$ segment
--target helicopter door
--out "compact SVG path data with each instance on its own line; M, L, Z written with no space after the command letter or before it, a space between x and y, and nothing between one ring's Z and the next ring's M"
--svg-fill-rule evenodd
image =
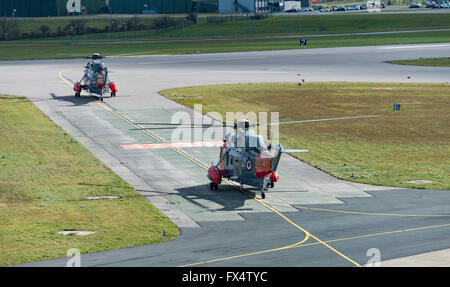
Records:
M231 149L229 153L228 152L228 157L230 161L230 165L229 169L231 169L235 177L240 177L241 175L241 166L242 162L240 153L238 151Z

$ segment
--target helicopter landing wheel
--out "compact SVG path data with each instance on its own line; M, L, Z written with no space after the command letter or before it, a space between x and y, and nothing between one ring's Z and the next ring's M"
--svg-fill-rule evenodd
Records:
M100 97L100 99L103 103L103 97Z
M217 184L214 182L210 182L210 190L218 190L218 184Z
M115 97L117 95L115 93L111 93L111 97Z
M261 195L262 199L265 199L265 195L264 191L261 191Z
M79 98L80 96L80 94L79 93L75 93L75 98Z

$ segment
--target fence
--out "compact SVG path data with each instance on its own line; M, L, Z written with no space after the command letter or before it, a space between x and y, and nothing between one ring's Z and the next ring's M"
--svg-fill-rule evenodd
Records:
M20 40L25 41L35 39L69 41L121 39L153 39L225 36L236 36L255 35L259 33L266 34L294 33L300 31L300 16L278 16L246 14L209 16L198 18L197 25L194 25L195 19L185 14L174 16L148 15L111 15L59 17L57 21L47 18L20 19L11 17L0 17L0 41Z

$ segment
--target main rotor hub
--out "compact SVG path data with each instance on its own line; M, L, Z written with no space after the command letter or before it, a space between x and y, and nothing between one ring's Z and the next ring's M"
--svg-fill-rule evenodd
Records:
M246 119L242 119L238 121L237 126L239 128L243 129L247 131L249 128L250 124L248 120Z

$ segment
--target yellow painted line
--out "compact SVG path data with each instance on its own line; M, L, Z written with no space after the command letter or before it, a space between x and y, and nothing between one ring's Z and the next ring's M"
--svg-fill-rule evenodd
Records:
M67 69L60 71L58 74L60 78L70 86L72 86L72 83L71 83L65 79L65 78L62 74L67 71L71 70L73 69Z
M408 229L405 229L405 232L412 231L422 230L425 229L434 228L443 227L450 226L450 224L443 224L439 225L430 226L420 227Z
M420 227L401 230L397 230L377 233L362 235L355 236L343 238L328 240L324 243L330 243L350 240L363 238L379 236L392 234L406 232L414 231L433 228L446 227L450 226L450 224L443 224L441 225L437 225ZM313 243L299 244L299 243L284 247L256 252L239 255L211 260L199 262L187 265L179 266L182 267L198 265L230 259L254 255L271 252L281 250L293 248L305 247L310 246L322 244L321 242L311 242Z
M182 265L176 267L189 267L199 265L206 264L206 262L199 262L190 264L186 265Z
M145 133L153 138L159 142L162 142L163 140L155 135L147 131L135 124L130 121L119 114L112 110L104 104L100 102L97 100L94 101L105 109L113 114L124 121L135 127L141 131Z
M367 215L386 216L390 216L411 217L450 217L450 214L445 214L441 215L437 214L409 214L389 213L379 213L359 212L355 211L339 210L328 209L318 208L308 207L293 205L293 206L301 209L310 210L321 211L339 213L351 214L362 215Z
M303 240L293 244L282 247L272 249L253 252L228 257L215 259L194 263L178 266L179 267L187 267L199 265L216 262L229 260L237 258L245 257L255 255L273 252L287 249L295 247L299 245L308 240L309 239L305 237Z
M301 241L297 243L293 244L294 246L302 243L306 241L311 237L334 252L358 267L362 267L357 262L346 256L340 252L306 230L299 226L284 215L280 212L267 204L261 200L253 196L245 191L240 191L242 192L251 198L255 200L281 217L295 227L305 233L305 238ZM292 245L281 247L277 249L273 249L264 251L260 251L256 253L250 253L249 255L257 254L267 252L286 249L287 248L291 248ZM229 257L224 259L217 259L219 260L223 260L235 258L244 256L248 256L247 254L245 255L238 255L233 257ZM206 170L208 169L202 164L194 160L196 163ZM223 180L233 186L237 186L231 182L227 180ZM184 156L189 157L183 153L175 149L173 149ZM214 261L206 261L207 264ZM190 265L184 265L187 266L192 266ZM197 263L197 265L201 263Z
M361 265L356 262L343 254L337 250L310 233L306 230L296 224L280 212L275 209L267 204L246 192L241 191L251 198L255 200L270 210L274 212L298 229L305 233L304 239L298 243L292 244L295 245L300 244L306 241L311 237L313 238L334 252L355 265L361 268ZM156 136L144 129L133 123L119 114L115 112L105 105L99 101L95 100L95 102L107 110L121 119L145 133L153 138L158 141L162 141L163 140ZM205 165L196 160L195 159L176 148L171 149L187 158L201 167L206 170L208 169ZM71 86L73 85L63 77L62 73L69 69L58 72L58 76L62 79ZM223 180L227 183L233 185L229 180ZM286 247L280 247L284 249L288 247Z
M351 237L337 239L329 240L325 241L328 243L343 241L362 238L378 236L393 234L397 233L408 232L426 229L437 228L442 227L446 227L450 226L450 224L442 224L440 225L425 226L421 227L413 228L401 230L397 230L385 232L355 236ZM320 244L318 242L314 243L303 244L299 246L293 246L295 247L299 247L315 245Z

